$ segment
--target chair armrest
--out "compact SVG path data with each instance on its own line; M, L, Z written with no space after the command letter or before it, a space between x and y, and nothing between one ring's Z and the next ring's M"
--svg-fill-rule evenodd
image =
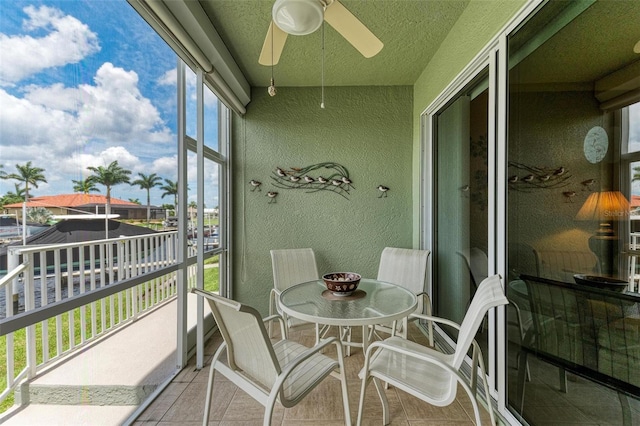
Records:
M263 322L265 325L271 322L272 321L276 320L278 321L280 326L281 336L284 337L285 335L285 327L283 318L280 315L276 314L275 315L271 315L264 318L263 317Z
M370 344L367 350L365 361L364 370L368 370L369 366L370 358L374 350L378 348L405 355L412 358L441 367L459 378L463 378L456 369L455 369L450 365L437 358L430 355L415 351L411 349L399 347L388 343L389 338L384 341L377 341Z
M282 322L283 322L283 318L278 314L273 314L275 315L270 315L266 317L265 316L262 320L265 324L271 321L278 320Z
M280 293L277 289L273 288L270 290L269 297L269 314L271 315L277 313L278 299Z
M366 354L364 367L361 374L364 374L363 380L368 380L370 359L373 352L377 347L380 350L386 350L404 355L426 363L432 364L446 371L452 375L467 393L470 398L475 402L475 393L476 389L475 378L476 371L477 366L474 365L471 383L466 382L470 380L464 376L451 365L436 357L407 348L399 347L388 342L393 338L382 341L377 341L371 344L368 349ZM474 340L474 364L483 362L481 352L478 344ZM491 424L496 424L492 408L489 408L491 420ZM486 380L484 380L485 393L489 396L489 388ZM479 414L477 406L474 404L474 411L478 419ZM435 319L440 319L437 317L423 316L428 320ZM480 366L484 378L484 366L480 365ZM377 377L384 381L385 377ZM387 377L393 380L392 376ZM476 355L476 346L478 351ZM382 373L381 376L386 376Z
M421 298L418 301L419 309L418 314L422 314L426 311L426 315L431 316L432 314L432 305L430 297L426 292L422 292L416 295ZM429 344L432 348L434 345L434 338L433 321L427 321L428 332ZM406 322L408 325L408 321L419 320L421 318L410 315L406 318ZM414 310L414 314L416 313Z
M450 320L444 318L432 316L430 315L419 314L413 313L414 314L410 314L410 318L413 319L420 319L428 321L433 321L433 322L442 324L450 326L458 330L460 330L460 325Z
M450 320L444 318L427 315L417 314L412 314L409 316L413 319L421 319L450 326L460 331L461 327L460 325ZM472 340L473 350L474 353L479 352L481 356L481 349L475 339Z
M518 305L518 304L515 303L510 301L509 305L508 306L512 307L515 311L516 315L516 319L517 323L514 325L517 325L519 329L521 339L523 339L525 334L521 310Z
M430 297L427 292L422 292L415 295L419 298L421 296L423 301L421 306L422 308L426 308L426 314L431 316L432 312L432 306Z

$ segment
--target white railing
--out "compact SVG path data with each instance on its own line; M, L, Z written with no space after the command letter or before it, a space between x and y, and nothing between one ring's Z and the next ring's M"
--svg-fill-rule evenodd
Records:
M632 292L636 291L640 293L640 275L638 270L638 266L640 266L640 262L637 261L640 257L640 233L636 232L631 232L630 234L629 251L628 249L629 257L629 283L628 290Z
M23 246L8 249L7 275L0 279L0 296L4 288L4 319L39 311L44 313L37 323L6 333L6 383L0 397L1 403L23 379L32 377L47 364L71 353L84 345L133 320L141 313L159 306L176 295L176 271L171 266L177 265L177 231L139 236L46 246ZM55 310L56 305L74 300L91 300L68 311ZM190 265L188 285L192 285L195 267ZM23 308L17 312L13 305L17 302ZM102 292L106 297L95 297Z

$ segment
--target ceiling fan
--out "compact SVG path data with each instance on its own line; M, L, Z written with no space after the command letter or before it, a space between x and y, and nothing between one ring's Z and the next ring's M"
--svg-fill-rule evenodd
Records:
M365 57L369 58L374 56L383 48L383 43L357 18L337 0L275 0L272 11L272 19L262 49L259 59L261 65L271 66L277 64L281 55L288 34L297 35L307 35L317 30L325 20Z

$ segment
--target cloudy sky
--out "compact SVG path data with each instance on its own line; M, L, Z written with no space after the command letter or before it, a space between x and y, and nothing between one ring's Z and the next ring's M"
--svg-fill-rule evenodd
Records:
M154 174L176 181L176 56L173 52L125 0L51 1L0 0L0 162L7 173L16 172L15 165L32 161L32 165L43 168L47 182L29 192L33 195L49 195L74 192L72 180L85 179L90 174L86 166L105 166L116 159L122 167L132 170L132 178L136 179L137 173ZM112 196L123 199L136 198L146 203L146 191L123 184L112 188ZM162 191L152 190L152 204L172 203L172 197L160 198ZM0 195L13 190L16 181L0 180ZM195 195L195 183L189 187ZM104 194L104 186L97 186Z
M176 100L175 90L176 56L171 50L125 0L0 0L0 163L8 173L15 172L15 165L32 161L33 166L44 168L47 181L30 191L33 196L72 193L72 181L87 178L87 166L105 166L116 159L122 167L132 170L132 178L137 177L137 173L154 174L176 181ZM113 188L113 197L146 201L146 193L138 188L123 184ZM630 110L631 121L636 124L630 129L631 150L640 150L640 104ZM155 189L152 193L152 204L171 203L171 198L161 198L162 191ZM195 198L195 167L189 167L190 200ZM13 190L15 181L0 179L0 195ZM217 202L217 191L206 195L206 207L214 207ZM208 176L207 191L217 187L217 176ZM205 108L209 114L215 114L215 108L209 102ZM634 193L640 193L640 182L634 182ZM216 128L207 128L214 135ZM187 88L194 88L191 80ZM189 99L194 100L192 90Z
M629 151L632 152L640 151L640 103L637 103L629 107L629 119L630 123L629 136Z

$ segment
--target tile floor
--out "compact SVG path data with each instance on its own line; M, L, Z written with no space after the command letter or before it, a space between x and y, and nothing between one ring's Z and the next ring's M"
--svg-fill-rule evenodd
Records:
M202 423L204 401L210 360L221 340L218 333L208 342L205 351L205 369L195 370L195 359L191 359L188 365L152 404L142 413L134 424L140 426L198 425ZM471 403L465 392L461 390L456 401L448 407L441 408L431 406L395 388L391 388L387 390L390 407L391 425L414 426L462 426L473 425L473 411ZM332 426L345 424L338 380L327 379L296 406L288 409L278 406L274 413L272 424L284 426ZM263 406L258 403L218 373L215 380L214 397L209 424L218 426L262 425ZM345 358L348 382L351 415L354 425L356 420L361 383L357 375L365 360L361 349L353 349L350 357ZM382 421L382 411L380 402L374 387L370 385L365 403L363 425L380 425ZM291 332L290 338L309 346L313 345L314 339L313 329ZM428 340L413 324L410 328L410 339L428 345ZM488 411L481 407L482 424L490 424Z

